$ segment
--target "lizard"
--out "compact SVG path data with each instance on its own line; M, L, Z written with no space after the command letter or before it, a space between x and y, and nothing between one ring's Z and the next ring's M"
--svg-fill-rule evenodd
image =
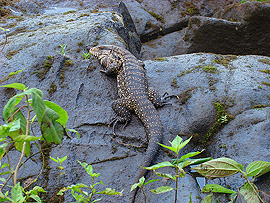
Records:
M148 142L148 146L144 160L141 164L142 167L146 167L150 166L159 148L159 144L162 139L162 127L160 118L156 108L166 104L162 98L157 93L153 88L148 87L148 82L143 62L139 60L127 50L121 47L112 45L102 45L100 46L92 47L89 51L93 56L97 58L104 69L100 71L108 75L113 74L117 76L117 88L119 99L112 102L112 108L116 114L112 122L114 122L113 129L118 122L127 124L131 119L131 114L132 110L136 114L143 124L145 128ZM141 169L134 182L137 183L141 177L146 175L147 170ZM130 199L130 203L134 203L138 187L131 193Z

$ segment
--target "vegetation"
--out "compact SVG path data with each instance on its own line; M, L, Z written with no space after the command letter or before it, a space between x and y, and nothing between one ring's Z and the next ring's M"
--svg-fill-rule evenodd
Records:
M256 178L270 171L270 162L262 161L255 161L251 163L247 166L245 171L243 170L243 166L235 161L229 158L221 157L223 158L214 159L207 162L201 164L193 168L191 168L198 172L202 175L210 179L216 178L220 178L230 176L241 172L242 177L245 178L246 182L240 188L237 192L221 186L216 184L210 184L206 185L202 188L202 192L210 192L209 196L206 196L203 202L206 203L213 203L213 193L220 193L231 194L230 203L237 202L244 202L243 200L241 201L239 200L242 198L248 203L260 202L264 202L260 196L259 191L255 184L253 183ZM247 177L254 177L251 181Z
M1 201L22 202L26 202L29 198L33 199L37 202L42 202L38 196L38 192L45 192L42 188L37 186L29 191L25 191L25 188L29 187L42 173L44 165L44 156L41 150L41 147L38 141L44 141L48 143L60 144L65 133L65 126L68 119L68 113L58 105L50 101L43 100L43 94L41 90L34 88L30 88L30 89L23 84L19 83L12 83L12 84L0 86L3 87L16 89L22 91L22 92L15 95L8 101L3 110L3 117L5 124L0 126L0 160L6 155L8 162L1 165L1 175L10 174L7 179L1 177L1 181L5 182L1 185L0 198ZM18 178L18 172L20 168L26 161L22 162L24 156L30 156L31 148L29 143L34 142L43 157L43 161L42 168L38 176L24 188L20 184L17 180ZM13 145L21 154L15 167L12 166L9 157L9 153ZM41 136L36 136L31 129L34 122L37 121L41 131ZM11 188L11 197L8 190L5 194L1 192L6 185ZM13 186L8 186L7 183L12 178Z
M184 177L186 173L183 169L185 167L196 164L202 163L204 162L212 159L211 157L207 158L191 159L191 157L193 157L201 153L202 151L193 152L186 154L179 158L179 152L182 148L188 144L192 137L191 137L187 140L183 142L183 140L180 136L176 136L176 137L171 143L170 141L171 146L167 146L162 144L158 144L161 145L161 146L170 150L176 154L176 159L172 159L171 162L167 161L159 163L155 165L148 167L144 167L144 169L151 170L157 175L161 177L167 178L172 180L175 181L175 188L168 186L162 186L153 190L151 190L152 193L157 194L168 192L174 190L175 192L175 203L177 202L177 195L179 188L178 183L178 179ZM152 180L145 183L144 182L145 178L141 178L139 182L140 183L136 183L131 187L131 191L135 189L136 187L140 187L142 190L144 185L146 185L152 182L158 181L158 179ZM171 167L175 169L175 175L168 174L162 173L156 171L156 170L164 167ZM144 193L145 201L146 203L146 198Z
M75 184L77 185L72 185L64 188L59 191L58 195L63 195L65 191L70 190L72 195L76 200L76 202L96 202L101 200L103 198L95 199L96 200L92 201L95 194L110 195L122 195L122 192L124 191L118 192L117 193L114 189L108 188L104 189L106 190L100 191L98 192L94 187L101 184L104 185L103 181L95 182L95 178L99 177L100 175L100 173L95 173L93 172L93 168L91 165L84 162L82 164L79 160L78 162L86 171L90 177L92 182L92 185L87 186L87 185L80 183ZM91 191L89 192L85 191L85 189L87 189Z

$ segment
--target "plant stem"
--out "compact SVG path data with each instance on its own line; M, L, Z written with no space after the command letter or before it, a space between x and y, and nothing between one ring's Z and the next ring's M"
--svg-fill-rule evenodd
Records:
M256 195L262 203L265 203L261 198L256 189L249 180L245 172L244 172L240 170L240 171L244 176L244 177L247 181L248 183L252 188Z
M176 181L175 194L175 203L177 203L177 196L178 187L178 183L179 169L178 170L179 159L178 158L179 156L177 152L177 159L176 174L176 179L175 183Z
M146 195L143 189L143 186L141 189L143 193L144 197L144 199L145 203L146 203Z
M14 173L13 180L13 184L15 187L17 180L17 174L20 167L20 165L24 156L25 153L26 143L25 141L23 144L21 155L16 167ZM29 130L30 118L30 106L29 104L28 97L26 94L25 97L27 105L27 117L26 132L25 134L28 135Z

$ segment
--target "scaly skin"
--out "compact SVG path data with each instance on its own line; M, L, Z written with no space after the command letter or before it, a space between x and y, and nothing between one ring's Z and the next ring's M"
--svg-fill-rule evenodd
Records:
M146 72L142 63L133 55L128 51L121 47L110 45L104 45L91 48L90 53L97 57L105 69L101 71L107 74L117 74L117 84L118 94L120 98L112 103L112 107L116 114L114 122L119 122L126 123L130 121L131 117L130 111L134 111L145 127L148 140L148 146L144 160L141 165L142 167L146 167L150 166L159 148L158 142L160 144L162 137L162 127L159 115L155 107L163 106L164 102L160 98L153 89L149 88L146 76ZM134 183L138 182L141 177L146 175L147 170L141 169ZM131 195L130 202L133 203L138 189L135 189Z

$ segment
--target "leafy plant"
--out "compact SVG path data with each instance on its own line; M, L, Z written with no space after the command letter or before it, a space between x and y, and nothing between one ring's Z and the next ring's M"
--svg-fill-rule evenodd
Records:
M77 160L79 164L83 167L91 178L92 184L88 186L84 184L80 183L75 184L77 185L73 185L66 187L62 188L59 192L58 195L63 195L65 191L70 190L73 197L75 198L76 202L76 203L83 202L91 202L93 203L101 200L103 198L92 200L94 195L96 194L115 195L122 195L122 192L124 191L118 192L116 192L115 189L107 188L105 190L98 192L96 191L95 186L100 184L104 185L105 184L101 181L95 183L95 178L99 177L100 175L100 173L95 173L93 172L93 168L91 165L84 162L82 164L81 162ZM90 190L90 192L88 192L84 190L81 190L84 188Z
M19 185L21 184L19 182L12 188L11 193L11 197L8 196L9 194L8 190L4 195L0 190L0 202L4 202L9 201L13 203L18 203L29 202L29 199L32 199L39 203L41 203L42 202L39 196L38 197L38 192L47 192L41 187L37 186L33 188L33 189L29 191L25 191L23 187Z
M0 31L1 30L5 32L5 42L1 50L0 49L0 53L4 50L5 46L7 43L7 32L11 30L0 27Z
M214 159L207 162L201 164L191 169L195 170L202 175L206 177L211 179L215 178L219 178L228 176L233 175L240 172L246 181L242 186L238 192L233 191L216 184L210 184L206 185L202 188L202 192L212 192L205 198L204 203L212 203L212 199L213 195L212 193L226 193L232 194L231 197L231 203L235 202L237 198L243 197L247 203L264 202L260 196L259 191L255 184L253 183L254 179L270 171L270 162L262 161L255 161L251 163L247 166L245 171L243 171L243 166L235 161L229 158L221 157L223 158ZM254 177L251 181L247 177Z
M4 182L1 187L0 192L11 178L13 179L13 186L11 192L11 196L12 202L23 202L27 200L28 196L36 200L38 200L30 195L37 195L37 192L42 191L39 187L26 193L17 182L18 169L25 163L21 161L25 155L29 157L31 148L30 146L30 142L35 142L41 153L41 147L37 141L38 140L44 140L49 143L60 144L65 133L65 126L68 119L68 113L58 105L50 101L43 100L43 94L41 90L34 88L30 88L30 89L23 84L19 83L14 83L1 86L0 87L13 88L22 91L11 98L4 107L3 112L3 117L5 124L0 126L0 161L4 155L7 157L8 163L2 164L1 169L8 168L9 171L1 172L0 175L9 174L11 175L6 179L2 178L0 180ZM16 150L22 152L14 169L11 165L9 157L9 152L10 146L14 146ZM36 119L41 130L41 136L35 136L32 130L32 136L31 133L31 128ZM4 194L0 193L0 198L8 198L8 192ZM38 176L42 173L43 166L40 173L31 183L29 183L27 187L37 180ZM23 192L26 196L22 196ZM44 166L44 161L42 165Z
M65 44L61 44L60 47L61 47L61 51L58 52L64 56L66 55L66 53L70 52L70 50L66 50L67 45Z
M146 195L143 188L144 188L144 186L150 183L155 182L160 180L158 179L151 180L147 182L145 182L145 180L144 176L140 178L138 183L133 184L131 188L130 192L134 190L134 189L138 187L142 190L144 197L144 202L146 203Z
M84 59L86 60L90 58L91 54L90 52L85 53L84 51L82 54L81 54Z
M175 181L175 188L168 186L162 186L157 188L153 190L151 190L152 193L157 194L164 193L173 190L175 191L175 203L177 202L178 182L178 178L182 178L184 177L186 173L183 169L185 167L191 165L199 164L212 159L210 156L209 158L191 159L191 158L201 153L203 151L191 152L189 153L184 155L179 158L179 151L193 138L191 137L187 140L183 142L183 140L180 136L176 136L176 137L171 143L170 141L171 146L167 146L162 144L160 144L161 146L170 150L174 152L175 153L177 158L172 160L171 162L167 161L159 163L155 165L148 167L143 167L144 169L151 170L157 175L161 177L164 177L172 180ZM156 170L164 167L170 167L175 168L176 173L174 175L162 173L156 171ZM142 188L145 184L143 184L143 179L133 185L132 186L132 190L136 188L136 187L140 187ZM150 183L151 181L148 181L146 184Z
M61 170L64 170L64 168L61 164L67 159L67 156L61 158L57 157L57 159L56 159L52 157L50 157L50 159L57 163L58 163L59 175L59 179L58 177L59 181L59 187L61 187L60 180L61 175L65 174L65 172L61 173Z

